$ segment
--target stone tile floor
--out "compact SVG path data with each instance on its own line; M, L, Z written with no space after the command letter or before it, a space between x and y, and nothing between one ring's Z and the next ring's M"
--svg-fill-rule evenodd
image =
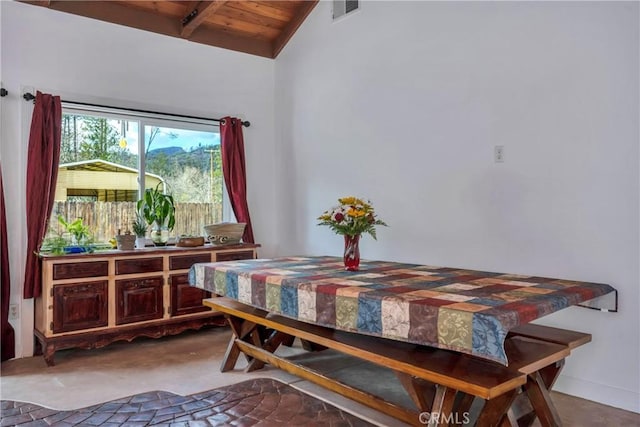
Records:
M182 396L164 391L152 391L75 410L61 411L42 407L35 404L3 400L1 426L37 427L44 426L68 427L75 426L127 427L150 426L166 427L193 426L216 426L227 425L260 427L290 425L301 426L305 425L344 426L370 426L371 424L276 380L260 378L188 396Z
M243 372L247 362L241 358L235 369L222 373L219 368L231 334L228 328L214 328L160 339L137 339L130 343L123 342L92 350L70 349L56 353L56 366L47 367L41 356L3 361L0 371L0 399L40 404L39 409L46 411L45 407L67 412L122 398L155 390L164 390L179 396L193 396L208 390L217 389L249 380L269 377L319 399L378 426L395 427L407 425L395 419L314 384L269 366L251 373ZM640 426L640 414L604 405L553 391L551 395L565 427L597 427ZM397 392L388 374L377 370L369 372L360 365L343 366L327 352L320 352L315 364L309 365L325 372L334 374L356 388L377 393L393 402L402 403L406 397ZM304 353L302 348L285 348L291 357ZM190 421L195 425L209 425L199 421ZM307 426L317 425L310 421ZM536 420L534 427L541 424Z

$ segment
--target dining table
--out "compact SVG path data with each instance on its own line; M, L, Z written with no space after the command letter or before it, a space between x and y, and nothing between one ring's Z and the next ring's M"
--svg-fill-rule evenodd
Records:
M193 264L189 273L190 284L224 298L206 300L204 304L225 313L233 330L233 335L223 362L223 370L231 369L242 352L252 361L251 370L269 363L302 374L299 369L275 358L275 350L290 337L296 337L357 356L393 369L421 411L451 410L462 401L467 402L462 409L468 409L471 400L453 396L479 397L487 401L478 425L492 425L493 421L504 422L511 413L512 425L516 425L522 414L514 414L517 397L526 398L544 425L557 425L559 417L548 394L570 352L591 340L591 334L535 325L532 321L571 306L582 306L603 311L617 311L617 290L608 284L522 274L504 273L388 261L362 260L358 271L345 271L342 258L327 256L292 256L276 258ZM364 396L359 401L376 406L384 400ZM263 335L265 327L276 332L271 338ZM393 357L384 358L385 349L393 353ZM348 396L358 394L349 389ZM429 395L426 401L419 393ZM305 373L312 381L314 375Z

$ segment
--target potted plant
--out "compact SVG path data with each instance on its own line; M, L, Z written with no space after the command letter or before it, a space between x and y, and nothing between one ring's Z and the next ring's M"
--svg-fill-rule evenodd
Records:
M136 241L135 245L138 249L146 247L146 237L145 237L147 229L147 224L142 216L138 213L135 220L132 224L132 229L136 237Z
M93 252L92 244L93 240L88 226L84 224L82 218L78 218L73 221L69 222L62 216L58 215L57 220L64 228L65 232L52 235L44 240L41 249L44 252L52 253L57 255L67 253Z
M173 197L169 194L165 194L158 188L164 183L160 182L154 189L146 189L142 199L137 202L137 209L147 223L152 227L151 238L156 246L164 246L168 243L169 233L173 228L175 224L175 205Z

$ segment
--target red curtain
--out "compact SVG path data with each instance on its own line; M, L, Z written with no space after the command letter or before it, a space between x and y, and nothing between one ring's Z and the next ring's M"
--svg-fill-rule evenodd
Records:
M246 192L246 171L244 145L242 127L242 121L236 118L226 117L221 120L220 128L221 134L221 153L223 174L226 186L230 199L232 208L238 222L247 223L243 237L244 243L254 243L254 239L248 206Z
M41 293L42 286L41 282L40 265L37 254L47 229L47 224L53 205L59 160L61 133L61 119L62 115L61 102L59 97L37 92L32 118L28 151L26 194L27 246L27 256L25 269L24 298L38 297Z
M0 320L1 326L1 360L4 361L15 357L15 337L14 330L8 321L10 298L10 277L7 234L5 206L2 179L2 172L0 166L0 266L1 310L1 316Z

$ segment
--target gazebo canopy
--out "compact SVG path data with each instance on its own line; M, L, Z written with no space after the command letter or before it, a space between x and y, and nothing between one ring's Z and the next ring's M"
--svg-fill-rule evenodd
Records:
M98 201L112 202L119 201L138 201L138 170L130 167L99 159L81 161L62 164L59 167L55 196L56 201L66 201L70 197L88 197ZM145 188L156 187L159 183L164 181L160 176L145 172Z

